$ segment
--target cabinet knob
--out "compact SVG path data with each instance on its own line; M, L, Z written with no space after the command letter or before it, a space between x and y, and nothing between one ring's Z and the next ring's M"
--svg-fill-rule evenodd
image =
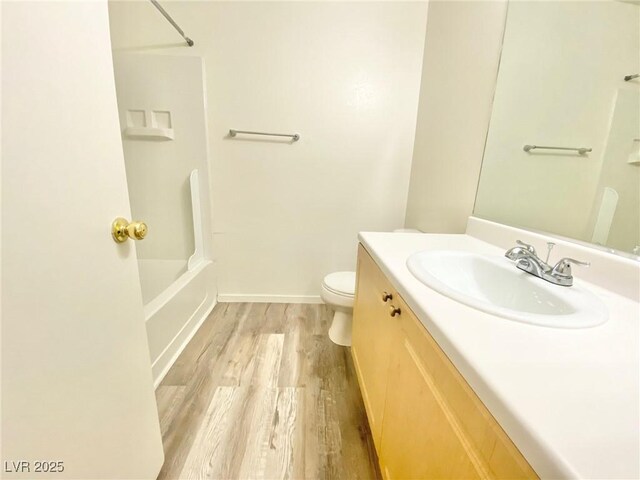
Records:
M394 317L401 314L401 309L392 305L390 305L389 313L391 317Z
M386 303L387 301L392 299L393 297L393 295L385 291L382 294L382 301Z

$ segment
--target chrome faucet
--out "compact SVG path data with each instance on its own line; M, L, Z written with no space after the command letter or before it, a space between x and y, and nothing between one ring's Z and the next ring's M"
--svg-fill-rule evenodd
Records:
M583 262L569 258L563 258L553 267L538 257L534 247L517 239L517 246L510 249L504 254L507 258L515 262L516 267L524 271L556 285L565 286L572 286L573 282L573 277L571 268L571 264L589 267L590 262ZM547 262L554 244L549 241L548 245Z

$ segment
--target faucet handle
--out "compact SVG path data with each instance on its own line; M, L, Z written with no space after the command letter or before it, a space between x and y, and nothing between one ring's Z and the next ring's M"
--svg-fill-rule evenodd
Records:
M571 264L588 267L590 266L590 262L584 262L576 260L571 258L567 257L563 258L553 267L552 274L564 276L572 276Z
M527 250L534 255L536 255L536 251L534 247L531 245L524 242L520 240L516 240L516 243Z

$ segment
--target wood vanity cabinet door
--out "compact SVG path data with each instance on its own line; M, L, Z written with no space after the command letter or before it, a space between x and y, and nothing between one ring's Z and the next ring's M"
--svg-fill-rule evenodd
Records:
M354 308L351 351L375 446L380 452L380 437L387 385L387 371L389 363L394 330L397 329L397 324L389 315L389 309L394 300L383 301L382 296L384 292L394 294L388 282L366 250L360 244L358 253L357 286Z
M383 475L387 480L432 479L533 479L538 478L526 461L434 340L400 297L393 300L402 310L396 321L399 327L393 347L393 352L388 371L388 384L382 432L380 458Z
M389 373L388 395L386 400L380 461L384 476L386 480L433 479L478 479L483 477L474 464L458 425L454 422L445 399L436 384L436 380L427 368L428 356L425 351L424 338L408 336L405 328L399 337L393 352ZM398 321L402 326L412 320L404 308Z

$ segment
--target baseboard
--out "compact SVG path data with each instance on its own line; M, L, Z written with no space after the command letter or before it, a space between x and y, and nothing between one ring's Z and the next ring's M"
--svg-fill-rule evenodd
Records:
M152 369L154 384L154 388L157 388L177 359L211 312L217 303L214 297L212 301L208 293L203 301L165 349L161 353L153 364Z
M323 303L319 295L266 295L244 294L218 294L218 303L287 303L310 304L319 304Z

